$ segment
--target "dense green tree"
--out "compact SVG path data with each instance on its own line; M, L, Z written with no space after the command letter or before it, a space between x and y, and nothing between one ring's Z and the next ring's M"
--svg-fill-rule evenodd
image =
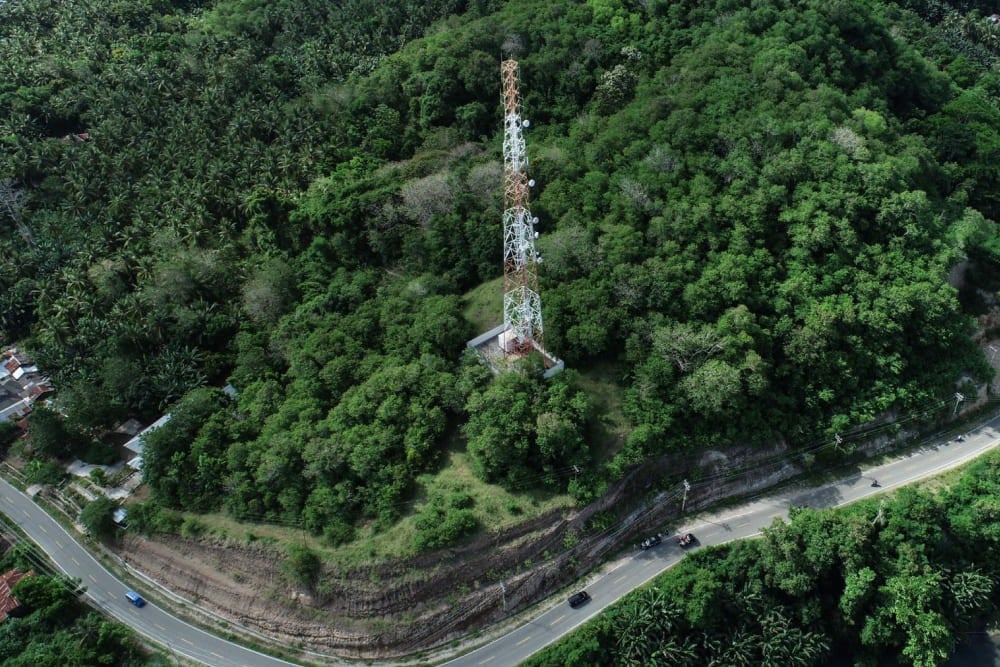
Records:
M183 401L171 408L169 421L143 436L143 477L160 500L170 505L206 509L220 502L219 492L222 482L219 474L223 468L218 458L224 451L227 434L222 433L226 417L221 411L225 409L226 399L220 390L202 389L188 394Z
M58 577L42 576L23 577L14 587L11 592L19 602L32 612L38 614L42 620L52 622L63 622L69 619L77 610L72 588L67 581Z
M940 665L966 633L981 623L996 621L997 552L985 549L977 533L966 530L969 514L994 506L1000 476L995 454L971 465L951 487L934 491L905 488L888 497L833 510L802 509L791 513L789 522L775 521L758 540L736 542L723 547L697 551L645 588L630 594L603 615L529 660L530 665L571 664L566 657L585 653L601 664L656 664L660 661L683 664L828 664L844 661L870 665L886 660L916 665ZM684 647L697 643L697 656L692 663Z
M85 438L68 424L60 414L53 410L44 406L40 406L32 411L28 421L28 432L32 449L38 456L59 458L66 457L85 442Z
M0 423L0 450L5 452L10 445L21 435L21 430L14 421L5 421Z
M464 428L476 473L486 481L498 481L515 488L524 488L538 484L559 487L566 485L566 471L574 466L586 465L591 457L583 437L591 416L591 406L587 398L574 384L575 374L567 372L545 381L537 374L525 370L497 375L486 388L471 394L464 410L470 417Z
M80 522L87 530L90 535L101 540L106 540L114 536L116 527L113 517L114 511L118 508L118 504L112 499L102 496L85 504L80 516Z
M139 646L127 628L104 619L96 612L89 610L76 599L76 584L60 578L43 575L24 577L14 588L13 593L21 604L26 615L8 618L0 627L0 660L5 665L20 667L74 665L108 665L126 667L160 663Z

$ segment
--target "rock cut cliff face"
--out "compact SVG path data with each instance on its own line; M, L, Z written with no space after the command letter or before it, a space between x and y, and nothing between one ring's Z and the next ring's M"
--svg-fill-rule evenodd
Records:
M682 460L669 457L632 470L600 499L580 510L554 510L498 533L483 533L456 547L428 552L410 558L346 570L324 570L314 591L291 588L280 571L286 552L275 546L206 539L190 540L175 536L130 537L119 552L131 565L196 605L285 644L300 644L313 650L371 659L398 657L437 647L510 617L586 574L607 558L627 548L638 536L680 517L680 500L672 490L656 492L666 474L701 469L701 477L748 465L780 453L780 448L772 450L741 449ZM797 474L798 468L777 464L694 488L688 499L688 510L706 505L728 495L741 495ZM597 515L612 518L596 527L591 520Z

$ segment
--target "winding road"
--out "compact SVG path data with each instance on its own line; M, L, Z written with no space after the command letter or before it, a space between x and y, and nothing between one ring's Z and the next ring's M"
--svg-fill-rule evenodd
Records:
M95 605L140 634L178 654L211 667L275 667L293 664L229 642L176 618L152 603L140 609L130 605L123 595L128 587L97 562L65 529L23 493L0 478L0 512L10 517L68 576L79 577L88 588L86 595ZM776 518L785 518L791 506L829 507L845 504L927 477L969 461L1000 443L1000 416L966 433L962 439L925 446L887 463L819 487L780 492L728 510L719 515L701 516L680 530L696 534L699 545L714 545L755 536ZM586 587L593 600L579 609L571 609L563 599L548 601L530 620L483 646L445 663L450 667L505 667L517 664L587 621L630 591L637 588L681 560L684 552L672 537L656 548L623 556L589 579ZM871 486L876 478L880 486Z
M85 549L56 521L29 497L4 480L0 478L0 510L24 531L66 575L80 578L87 589L85 595L97 607L150 640L182 656L211 667L287 667L293 664L225 640L180 620L151 602L139 609L126 600L125 593L130 588L116 578Z
M962 441L955 440L922 447L880 466L842 478L836 482L810 489L799 489L776 493L716 515L700 515L691 523L681 527L679 533L692 532L700 545L716 545L757 535L776 518L787 518L789 507L804 506L818 508L842 505L933 475L971 460L1000 443L1000 416L964 434ZM659 546L627 555L610 564L588 581L586 588L593 600L579 609L571 609L564 599L553 600L531 620L478 649L445 663L449 667L506 667L518 664L595 616L629 592L655 577L681 560L685 552L676 543L675 536L671 536Z

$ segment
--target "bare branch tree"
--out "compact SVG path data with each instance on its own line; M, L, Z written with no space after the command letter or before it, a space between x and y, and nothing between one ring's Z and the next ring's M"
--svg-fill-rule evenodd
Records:
M31 230L22 222L21 213L25 205L24 191L16 186L12 180L8 179L0 183L0 215L8 217L21 235L25 242L31 245L35 244Z
M689 372L708 358L722 351L725 347L723 338L709 325L696 325L689 323L680 323L660 328L653 333L653 346L656 352L668 358L675 363L681 372Z
M453 191L446 174L440 172L418 179L409 181L402 186L401 193L404 205L411 217L425 227L429 224L434 214L443 214L451 211L453 202Z

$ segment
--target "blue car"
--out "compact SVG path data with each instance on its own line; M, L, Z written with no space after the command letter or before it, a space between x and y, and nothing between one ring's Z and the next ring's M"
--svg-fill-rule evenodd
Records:
M140 608L144 606L146 602L139 594L134 591L130 590L126 592L125 597L135 606Z

